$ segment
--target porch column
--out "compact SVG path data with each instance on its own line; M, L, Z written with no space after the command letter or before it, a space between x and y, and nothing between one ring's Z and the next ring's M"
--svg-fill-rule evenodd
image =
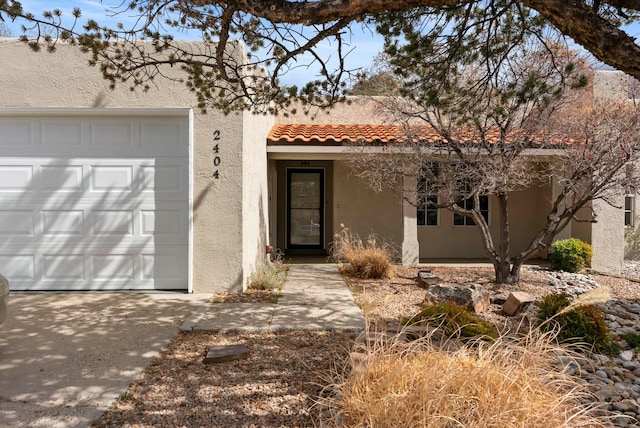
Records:
M416 197L411 192L402 199L403 242L402 243L402 266L416 266L419 262L419 244L417 234L417 209L415 205L410 202ZM403 176L403 188L408 189L416 189L417 184L415 176Z
M552 201L555 201L562 191L563 188L562 181L563 178L555 175L552 178ZM553 239L553 241L561 240L571 238L572 234L572 230L571 223L573 222L569 222L566 227L559 232ZM560 208L562 209L562 205Z
M600 199L592 201L593 208L597 215L597 222L591 224L591 243L593 250L593 254L591 266L593 270L618 273L624 268L625 236L624 213L620 207L624 207L624 194L621 193L613 198L606 202Z

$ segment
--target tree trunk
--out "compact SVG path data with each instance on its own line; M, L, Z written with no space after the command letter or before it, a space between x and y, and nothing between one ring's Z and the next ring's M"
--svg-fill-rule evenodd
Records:
M494 263L495 279L497 283L502 284L515 284L517 281L514 282L514 278L512 277L511 270L511 266L509 260L500 260L495 262Z
M510 226L508 216L508 194L504 193L498 193L497 197L499 209L499 218L500 232L498 253L498 257L493 261L495 273L495 279L497 283L504 284L516 284L519 279L519 268L514 276L511 268L510 251Z

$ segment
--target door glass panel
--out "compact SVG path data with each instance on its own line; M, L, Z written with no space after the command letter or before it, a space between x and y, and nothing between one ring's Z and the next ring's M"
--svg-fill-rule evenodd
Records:
M302 245L317 246L321 245L321 213L322 205L321 172L306 172L302 173L292 172L290 176L290 245Z

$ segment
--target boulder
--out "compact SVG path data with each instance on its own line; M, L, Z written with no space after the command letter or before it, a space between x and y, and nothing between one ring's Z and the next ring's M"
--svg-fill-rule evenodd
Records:
M432 285L442 283L442 279L436 276L429 270L422 270L418 272L418 282L417 284L420 288L427 289Z
M445 301L452 302L476 313L481 313L487 310L490 306L490 293L478 284L470 283L445 283L432 285L428 288L424 303L437 303Z
M506 300L502 306L502 312L508 316L512 316L516 314L520 308L527 305L535 300L534 296L531 295L525 292L516 291L509 294Z

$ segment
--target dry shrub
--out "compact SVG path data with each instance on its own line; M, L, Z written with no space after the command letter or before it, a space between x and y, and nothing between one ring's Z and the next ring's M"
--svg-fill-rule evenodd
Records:
M368 236L367 240L363 242L361 238L356 234L351 232L348 228L341 224L342 231L334 236L331 258L335 261L341 264L340 268L341 272L355 277L371 279L390 278L393 272L393 267L391 261L393 252L389 244L379 242L379 238L372 234Z
M280 262L273 263L266 263L261 265L250 275L248 287L249 288L257 290L281 290L283 287L287 277L288 267Z
M569 355L567 349L556 346L554 336L535 331L520 339L502 337L491 343L484 342L455 346L436 345L429 337L417 342L370 345L347 375L343 384L337 386L340 392L332 405L342 413L342 427L467 427L513 427L550 428L587 426L591 427L610 426L606 418L593 416L580 402L587 396L583 387L568 373L553 368L552 362Z

